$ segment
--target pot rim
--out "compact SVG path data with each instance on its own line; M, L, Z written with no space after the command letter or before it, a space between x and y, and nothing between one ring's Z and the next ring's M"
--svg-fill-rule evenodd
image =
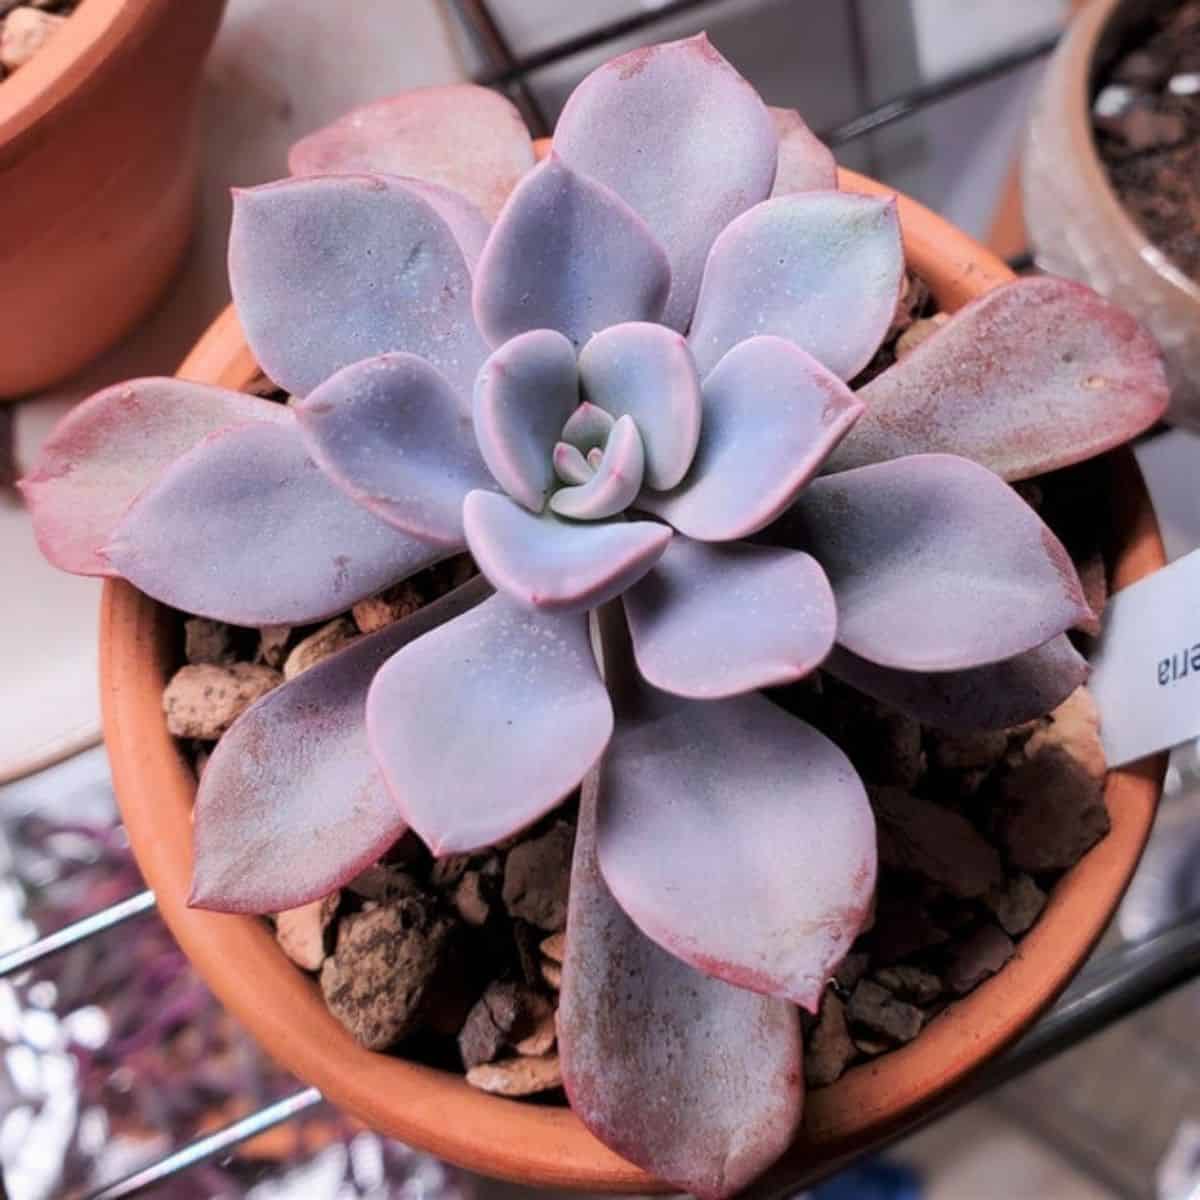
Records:
M488 1095L468 1086L462 1076L363 1050L329 1013L316 985L284 956L264 920L187 908L192 856L190 821L195 779L165 727L160 695L175 658L177 632L161 607L122 580L105 581L101 614L101 685L104 727L115 787L137 861L174 936L220 999L281 1064L367 1124L466 1168L529 1185L628 1193L672 1190L603 1147L566 1106L540 1106ZM1003 970L941 1013L911 1044L851 1069L835 1083L808 1096L802 1137L763 1180L802 1182L903 1128L979 1066L1013 1042L1056 998L1097 942L1137 863L1153 818L1166 765L1165 754L1108 774L1105 795L1113 824L1109 834L1058 882L1041 917ZM898 198L907 259L947 311L1014 277L1001 261L944 220L901 194ZM1165 564L1155 518L1131 455L1118 451L1111 460L1122 476L1115 586L1123 586ZM180 376L243 388L258 371L231 308L215 321L178 372ZM839 181L847 190L890 195L892 190L844 170Z
M1101 43L1123 16L1131 0L1096 0L1083 8L1071 23L1065 36L1055 52L1047 74L1056 73L1058 86L1043 90L1044 102L1061 103L1065 109L1064 121L1082 132L1080 143L1087 149L1078 159L1078 168L1096 205L1106 210L1110 220L1117 225L1140 259L1195 305L1200 305L1200 282L1192 279L1148 237L1125 207L1115 189L1097 147L1091 117L1091 94L1100 66ZM1144 0L1132 0L1143 8L1148 8Z
M84 88L120 54L154 11L162 8L165 0L82 0L61 29L30 62L0 82L0 157L6 154L17 140L40 135L43 125L59 105Z

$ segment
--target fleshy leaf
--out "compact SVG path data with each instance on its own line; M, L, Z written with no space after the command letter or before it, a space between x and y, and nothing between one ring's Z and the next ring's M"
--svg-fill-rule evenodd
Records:
M406 619L354 642L253 704L220 740L201 777L194 810L195 867L190 904L219 911L261 913L285 910L325 896L376 860L405 832L405 824L371 756L366 729L366 697L377 670L402 647L481 602L491 590L477 578Z
M701 34L688 39L636 49L597 68L574 90L558 119L553 149L580 172L611 187L644 219L666 251L671 270L671 290L663 322L680 331L688 328L707 254L715 238L729 222L769 194L776 170L777 140L771 116L753 88Z
M468 198L492 221L520 177L535 164L531 138L516 107L496 91L467 83L408 90L388 99L357 108L331 124L298 141L289 152L289 168L294 176L381 173L412 177L446 187Z
M400 533L348 498L324 475L308 455L297 423L245 425L214 434L179 459L134 502L103 552L123 576L151 597L185 611L241 625L303 624L323 619L445 557L449 552Z
M1027 478L1076 463L1119 445L1153 424L1164 413L1169 395L1160 352L1152 338L1130 315L1082 285L1063 279L1045 277L1021 279L992 291L967 306L905 358L865 386L859 394L867 406L864 419L826 466L834 471L917 453L943 451L974 459L1009 480Z
M43 554L58 568L82 575L116 575L114 567L100 554L134 498L173 462L207 436L229 426L259 421L289 423L292 417L284 406L256 397L185 380L151 377L111 386L86 399L61 420L42 447L37 464L19 484L31 515L34 531Z
M551 329L540 329L516 336L494 352L481 369L474 395L474 425L479 449L493 477L514 499L534 512L541 512L555 481L553 452L565 424L578 402L578 374L575 350L563 335Z
M688 475L680 486L668 493L643 492L637 505L662 517L682 533L706 542L743 538L765 527L784 511L863 411L848 388L814 359L784 338L756 337L737 345L704 380L700 443Z
M403 817L437 856L487 847L527 826L561 801L602 754L612 731L612 707L593 658L586 615L536 613L498 595L405 648L380 669L367 697L367 724L373 752Z
M592 774L584 783L574 858L558 1026L562 1071L572 1109L594 1135L617 1153L680 1190L705 1199L732 1196L770 1165L791 1144L800 1123L803 1092L802 1043L797 1009L785 1001L760 996L700 973L644 936L616 904L599 871L595 851L595 782Z
M632 415L637 425L645 451L646 486L656 490L668 490L680 483L694 457L700 433L701 409L700 383L685 338L664 326L645 323L627 323L599 332L583 349L579 358L580 383L589 401L615 416Z
M807 554L787 549L739 543L708 545L686 538L675 538L652 570L625 593L623 598L638 667L642 675L658 689L697 699L715 699L800 679L820 664L833 646L837 617L832 590L819 564Z
M424 360L411 354L385 354L347 366L314 390L295 410L309 453L326 474L355 501L387 523L412 536L437 545L461 547L464 540L461 515L462 501L469 490L490 485L490 478L477 449L471 425L460 414L458 397L445 376Z
M585 455L594 450L603 450L615 422L614 417L609 413L586 401L576 408L564 426L562 433L563 440L579 449Z
M571 485L586 483L594 475L594 469L577 447L566 442L557 442L553 451L553 461L555 473L561 482Z
M796 110L787 108L769 107L778 138L778 164L771 197L813 190L837 190L837 171L835 158L829 149L810 129Z
M870 361L892 322L904 271L904 258L895 200L837 192L805 192L767 200L737 219L718 237L707 260L689 340L702 378L733 347L746 338L766 334L789 338L842 379L850 380Z
M474 300L476 319L485 336L496 346L521 333L542 328L559 330L577 347L606 326L633 320L656 320L661 313L670 282L670 270L664 252L642 220L618 195L591 179L585 178L552 153L518 184L493 229L477 267Z
M956 733L1009 728L1050 712L1087 680L1088 664L1063 633L1042 645L1015 657L986 666L955 672L907 672L879 666L860 658L838 646L823 667L853 687L916 718L923 723Z
M327 176L286 181L236 192L229 255L230 280L237 311L251 349L270 378L293 394L305 395L338 370L359 360L388 352L410 352L427 359L444 372L468 406L475 375L487 352L471 313L471 274L453 231L418 189L390 176Z
M464 521L468 546L480 569L496 588L528 607L573 612L597 606L619 594L649 570L662 554L672 535L669 527L655 522L626 520L569 522L548 513L536 517L503 495L475 490L464 501Z
M910 671L953 671L999 662L1039 646L1091 615L1070 558L1054 534L1010 487L982 466L952 455L916 455L824 477L811 483L767 538L811 552L827 572L838 604L838 644L873 663Z
M632 417L625 415L616 421L600 460L589 480L580 485L561 488L551 497L550 508L561 516L583 520L596 520L614 516L624 511L636 497L642 485L645 463L643 446L639 430Z
M822 734L757 694L715 701L689 701L644 689L629 715L621 711L600 775L598 854L603 875L617 902L645 934L690 965L734 985L790 1000L815 1012L828 979L860 931L874 892L876 853L874 823L864 788L846 756Z

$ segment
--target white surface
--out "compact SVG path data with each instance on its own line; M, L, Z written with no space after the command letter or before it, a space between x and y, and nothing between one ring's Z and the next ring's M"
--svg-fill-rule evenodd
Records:
M62 388L17 406L18 461L27 466L54 420L74 401L105 385L138 375L171 373L228 299L225 260L231 185L253 185L284 175L289 143L354 106L401 89L462 79L464 71L436 0L354 0L353 4L295 3L290 0L232 0L207 69L203 99L204 159L198 230L184 268L163 304L129 339ZM98 582L59 574L40 559L24 512L0 498L0 576L7 590L5 616L0 631L0 781L12 778L95 742L99 736L96 666Z

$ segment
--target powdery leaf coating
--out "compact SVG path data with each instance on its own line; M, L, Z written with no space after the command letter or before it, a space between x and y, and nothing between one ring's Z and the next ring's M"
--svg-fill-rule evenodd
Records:
M778 138L778 164L771 197L812 190L837 190L837 167L833 153L810 129L796 109L768 107Z
M623 415L616 422L590 479L579 485L561 488L551 497L550 508L559 515L580 520L597 520L614 516L624 511L638 495L643 482L645 462L643 445L638 427L631 416Z
M418 189L390 176L344 176L290 180L236 192L229 250L230 281L236 309L252 351L269 377L286 390L302 397L340 369L362 359L388 352L410 352L427 359L443 372L468 404L474 377L487 352L471 313L471 276L464 254L449 226Z
M615 192L579 174L553 153L520 181L495 224L476 269L474 308L479 327L494 347L529 329L553 329L565 334L577 348L607 326L633 320L656 320L662 312L670 282L670 270L665 253L643 221Z
M479 449L494 479L519 503L534 512L541 512L555 481L553 453L564 426L578 402L578 374L575 350L566 337L552 329L540 329L516 336L496 350L482 367L476 385L473 405L474 427Z
M780 1156L798 1132L803 1096L801 1036L798 1011L787 1002L763 997L701 974L645 937L616 904L599 871L595 851L595 780L585 780L573 865L567 943L558 1014L561 1067L571 1107L588 1129L612 1150L680 1190L707 1200L737 1193Z
M600 772L597 845L601 871L617 902L649 938L705 973L750 990L787 999L815 1012L826 982L857 936L872 901L876 866L875 826L864 788L847 757L822 734L757 694L712 701L681 700L645 689L629 715L622 713Z
M586 615L536 613L498 595L401 650L377 673L367 698L367 725L374 754L403 817L436 855L468 852L491 845L527 826L563 800L603 752L612 732L612 708L591 652Z
M674 538L655 567L622 596L638 668L646 680L661 690L696 699L715 699L797 680L821 664L833 646L837 617L832 590L819 564L804 552L740 543L708 545L685 538Z
M701 412L700 382L685 338L664 326L645 323L628 323L603 330L588 342L579 356L579 374L583 392L590 402L617 417L632 415L644 445L646 486L656 490L667 490L676 486L684 477L694 457L700 434Z
M535 517L505 496L475 490L464 501L464 522L468 546L480 570L496 588L521 604L547 610L574 612L595 607L620 594L654 565L673 536L669 527L655 522L614 520L571 523L549 513Z
M951 455L923 453L814 480L770 534L770 540L808 550L821 562L833 587L838 607L838 644L875 664L911 671L954 671L999 662L1039 646L1091 615L1069 556L1054 534L1012 489L983 466Z
M1160 352L1152 338L1130 315L1080 284L1052 277L1025 278L996 289L961 309L939 330L858 393L868 408L863 420L826 466L836 471L919 452L942 451L974 459L1009 480L1027 478L1085 460L1122 443L1153 424L1164 413L1169 395Z
M687 536L708 542L743 538L765 527L785 510L861 414L862 406L846 386L813 358L784 338L754 337L736 346L704 380L700 442L688 476L670 493L643 492L638 506L658 515Z
M496 91L467 83L407 90L394 97L354 109L336 121L298 141L289 152L289 170L298 176L344 173L382 173L411 177L447 187L471 200L489 220L494 220L519 178L534 165L535 157L530 135L516 107Z
M296 625L322 620L442 559L448 552L400 533L352 501L325 476L308 455L297 423L244 425L215 434L176 461L129 509L104 552L120 574L153 598L188 612L245 626Z
M370 754L365 718L367 690L377 670L402 647L475 606L490 593L485 582L477 578L410 617L357 641L313 666L248 709L219 742L202 775L194 810L195 866L190 904L219 911L262 913L292 908L327 895L369 865L403 834L405 825Z
M57 567L77 574L111 576L117 573L101 553L133 499L174 461L206 437L226 427L251 422L289 422L291 418L285 407L260 398L180 379L151 377L129 381L97 392L67 414L43 445L36 466L20 483L41 552Z
M671 271L671 289L663 322L679 331L687 328L695 303L706 256L717 234L738 215L769 195L776 169L777 139L772 119L755 90L701 34L688 39L640 48L601 65L577 86L560 115L554 135L554 151L582 173L611 187L643 218L667 252Z
M1076 651L1065 633L1040 646L1010 659L978 668L951 672L906 672L878 666L837 647L824 665L826 670L857 689L914 717L923 723L956 733L1006 729L1042 715L1056 707L1088 679L1088 662Z
M558 479L564 483L574 485L586 483L594 475L594 470L577 446L561 441L554 445L552 458L555 473Z
M425 200L444 221L451 231L470 270L474 271L492 226L476 206L457 192L435 184L415 179L404 179L407 188Z
M461 415L457 395L447 379L432 365L412 354L385 354L344 367L296 406L295 411L309 453L329 478L353 500L395 528L431 544L457 548L463 545L461 503L468 490L490 486L490 477L477 448L470 422Z
M892 322L904 273L904 256L895 200L834 192L806 192L768 200L736 219L716 240L707 261L689 339L702 378L737 343L754 335L770 334L791 339L841 379L851 380L872 358Z
M563 427L562 434L563 440L587 455L596 450L602 450L615 423L615 419L611 414L591 403L584 401L577 407Z

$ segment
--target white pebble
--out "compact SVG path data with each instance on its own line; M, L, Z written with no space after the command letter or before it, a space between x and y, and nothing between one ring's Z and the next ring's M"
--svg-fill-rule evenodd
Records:
M1167 89L1171 94L1181 96L1188 96L1200 93L1200 73L1185 73L1173 77L1168 81Z
M1097 95L1093 104L1093 111L1096 116L1105 117L1116 117L1124 113L1130 106L1134 97L1133 91L1128 87L1117 84L1111 84L1104 87Z

